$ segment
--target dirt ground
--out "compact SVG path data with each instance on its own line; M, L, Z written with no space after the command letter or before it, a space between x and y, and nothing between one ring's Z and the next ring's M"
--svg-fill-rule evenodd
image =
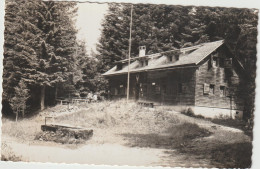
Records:
M5 160L43 162L59 162L89 164L125 165L136 166L159 166L182 167L239 167L241 168L250 167L251 163L252 146L251 143L252 139L241 130L233 127L228 127L214 123L209 120L190 117L174 111L168 107L144 108L137 105L133 102L128 104L123 100L115 102L105 101L101 103L93 103L85 105L64 106L60 105L49 108L28 119L21 120L17 123L11 120L3 118L2 122L2 154ZM52 116L53 118L46 121L50 124L64 124L87 128L94 130L94 134L90 140L80 144L62 144L35 140L35 136L40 132L40 127L44 122L46 116Z

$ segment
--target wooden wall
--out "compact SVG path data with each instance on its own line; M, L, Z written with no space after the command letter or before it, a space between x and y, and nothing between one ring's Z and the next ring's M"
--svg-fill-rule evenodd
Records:
M222 108L226 108L231 109L229 108L236 109L243 110L243 96L241 96L240 88L241 82L239 77L234 68L230 69L218 66L212 67L208 65L211 64L209 58L212 56L210 56L204 60L197 70L196 75L195 106L211 107ZM214 94L211 93L209 94L204 93L204 84L214 85ZM219 50L212 55L218 55L218 57L228 58L227 54L223 50ZM223 95L220 87L225 85L225 94ZM232 100L228 96L232 95Z
M161 104L182 105L195 105L195 82L196 68L183 68L181 69L167 70L155 71L136 73L131 74L130 83L130 98L145 101L151 101L156 102ZM126 90L127 75L120 75L116 76L109 77L110 87L110 93L112 98L121 98L126 97ZM115 94L115 89L117 90L117 94ZM181 91L179 90L181 86ZM122 92L123 89L125 92Z
M233 64L234 68L228 69L218 65L215 67L209 66L211 63L209 58L213 57L228 58L229 56L224 49L220 48L216 52L209 56L197 67L182 68L167 70L160 70L137 73L131 73L130 84L130 98L132 99L157 102L162 104L179 105L187 105L217 108L234 109L243 110L244 102L243 95L241 91L243 87L241 80L240 73L238 73L236 65ZM117 75L109 77L110 89L110 96L113 98L126 98L127 82L127 74L122 75ZM204 84L210 85L214 85L214 93L205 94L204 89ZM222 90L223 86L225 87L224 96ZM229 96L232 95L232 100Z
M158 102L165 104L178 105L194 105L195 101L195 69L189 68L186 68L182 69L178 69L163 71L156 71L150 72L148 73L147 82L147 96L145 99Z

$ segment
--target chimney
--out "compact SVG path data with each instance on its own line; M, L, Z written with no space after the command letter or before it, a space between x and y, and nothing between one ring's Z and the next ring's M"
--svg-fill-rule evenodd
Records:
M140 46L139 49L139 57L145 56L146 54L145 55L146 51L146 47L144 46Z

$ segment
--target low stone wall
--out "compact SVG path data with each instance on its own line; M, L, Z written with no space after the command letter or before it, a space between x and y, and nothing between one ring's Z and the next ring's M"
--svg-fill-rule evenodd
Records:
M82 128L68 126L56 125L43 125L41 126L42 132L38 133L35 138L36 140L45 141L52 141L64 144L73 144L82 143L87 140L91 138L93 134L93 130L86 129Z
M218 108L202 107L194 106L193 109L195 115L201 115L205 117L212 118L229 118L231 117L233 119L242 119L243 115L243 111L241 110L234 110Z

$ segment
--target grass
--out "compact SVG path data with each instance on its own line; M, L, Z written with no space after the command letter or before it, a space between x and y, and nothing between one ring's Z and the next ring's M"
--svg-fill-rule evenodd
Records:
M210 121L216 124L217 124L230 127L236 128L241 130L245 132L244 133L251 137L252 139L253 135L252 129L246 127L247 123L245 121L236 119L232 119L228 118L230 119L210 119Z
M194 156L198 161L206 159L210 159L211 164L215 167L220 168L250 168L251 164L252 148L252 143L250 142L238 142L234 143L220 142L212 142L206 141L198 142L192 141L184 147L183 147L177 150L182 154L186 154L189 156ZM175 155L174 153L171 155Z
M66 125L78 126L88 128L94 130L94 135L89 141L96 144L111 143L120 144L137 147L159 148L168 149L170 154L176 157L176 153L183 154L187 157L192 157L199 161L208 160L216 167L250 167L251 163L252 146L246 135L239 133L226 130L216 127L211 127L215 125L213 123L241 129L243 125L241 122L228 119L217 119L211 120L207 119L195 118L176 113L171 113L169 108L160 107L156 109L143 108L139 106L134 102L127 103L124 99L117 101L105 101L96 103L84 104L73 106L68 111L68 106L64 106L58 105L45 110L39 114L28 119L20 120L16 124L14 121L3 118L2 132L3 136L9 136L15 138L20 142L25 141L32 141L37 134L41 133L39 125L44 124L44 116L57 115L59 117L53 118L54 122ZM66 143L74 143L76 140L67 140L67 137L60 141ZM8 157L5 153L4 159L17 159L11 153Z
M72 115L67 115L56 118L56 122L61 123L76 125L88 128L94 128L110 130L116 129L120 133L127 131L131 133L142 132L144 133L159 132L173 124L178 124L183 122L175 115L167 113L166 111L160 110L156 111L149 109L145 109L139 106L134 102L127 104L125 100L118 100L117 103L106 101L98 103L89 104L87 109L80 110Z
M1 161L11 161L15 162L22 161L22 157L18 156L15 155L10 146L9 146L5 143L2 142L1 149Z
M33 120L29 119L20 120L17 122L14 121L9 119L4 119L3 117L2 122L2 135L4 135L15 138L21 142L31 140L33 140L35 136L39 131L40 133L40 125L44 123L44 120L36 119Z
M203 128L200 128L198 125L190 123L182 123L184 124L180 124L169 127L163 134L151 133L153 134L121 134L125 137L129 139L131 143L130 146L147 147L152 148L156 148L173 149L185 146L188 143L192 140L196 138L209 136L211 133L207 130Z
M252 144L248 142L243 142L245 143L240 143L228 144L220 145L216 147L210 151L212 162L212 163L216 163L216 167L220 167L245 168L250 168L251 166L252 146ZM204 153L207 153L207 151L204 151Z

